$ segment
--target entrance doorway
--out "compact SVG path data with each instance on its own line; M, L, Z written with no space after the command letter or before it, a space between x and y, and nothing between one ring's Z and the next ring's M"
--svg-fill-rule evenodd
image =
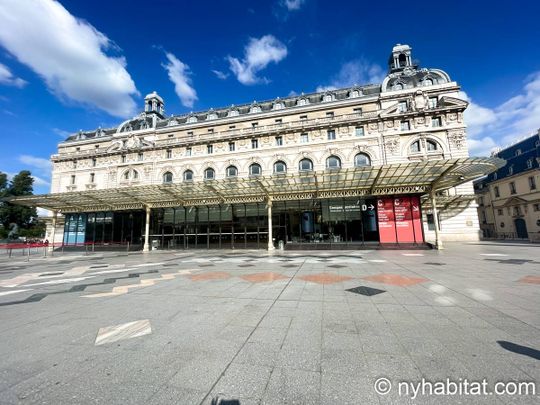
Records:
M522 218L518 218L513 222L515 222L515 226L517 238L528 239L528 233L526 223L524 219Z

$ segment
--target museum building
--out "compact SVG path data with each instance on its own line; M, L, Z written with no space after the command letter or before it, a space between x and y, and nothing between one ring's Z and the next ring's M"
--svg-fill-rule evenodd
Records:
M133 249L252 248L352 249L367 246L425 246L428 241L440 248L444 240L478 240L480 230L471 180L501 168L505 162L501 158L469 158L463 113L468 103L457 96L460 88L443 70L421 68L413 61L410 46L397 44L392 50L388 64L389 71L382 84L364 85L299 95L181 115L165 116L163 100L155 91L145 97L144 111L114 128L78 132L59 144L58 153L52 156L53 168L51 194L17 197L11 202L50 209L54 215L48 239L68 245L130 244Z

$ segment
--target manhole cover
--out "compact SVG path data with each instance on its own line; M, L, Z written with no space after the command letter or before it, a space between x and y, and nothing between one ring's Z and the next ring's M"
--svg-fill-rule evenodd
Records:
M386 292L385 290L381 290L365 286L360 286L345 290L347 291L366 296L373 296L382 293Z

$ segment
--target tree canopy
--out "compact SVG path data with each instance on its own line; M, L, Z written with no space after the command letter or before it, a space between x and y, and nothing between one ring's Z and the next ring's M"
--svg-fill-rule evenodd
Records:
M15 223L20 228L28 230L34 228L38 225L37 216L37 212L35 208L12 204L6 201L0 201L0 223L3 227L5 231L9 230L10 224ZM4 198L14 196L33 195L33 184L34 180L31 175L31 171L23 170L17 174L8 182L7 174L0 172L0 198Z

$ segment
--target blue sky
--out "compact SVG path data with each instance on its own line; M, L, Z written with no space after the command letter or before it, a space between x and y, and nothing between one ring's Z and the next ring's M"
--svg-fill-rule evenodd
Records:
M12 173L28 168L36 177L35 192L48 192L50 177L49 157L66 136L81 129L113 126L141 111L145 95L156 89L165 100L167 114L177 114L327 88L380 81L386 72L388 56L394 43L406 43L413 47L413 56L425 67L441 68L462 86L463 94L471 103L466 115L471 153L484 156L493 148L535 132L540 126L540 39L537 20L540 8L535 1L515 1L505 6L491 1L465 1L421 3L296 0L242 1L104 1L0 0L0 171Z

